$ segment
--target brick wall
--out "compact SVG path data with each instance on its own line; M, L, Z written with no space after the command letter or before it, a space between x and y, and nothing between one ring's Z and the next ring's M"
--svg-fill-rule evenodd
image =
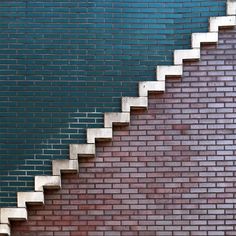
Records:
M51 159L68 158L68 143L83 143L85 139L85 127L101 127L103 123L103 112L108 111L120 111L120 96L136 96L138 80L155 80L155 65L160 64L171 64L173 50L179 48L187 48L190 43L190 32L207 31L209 16L225 15L225 6L226 0L196 0L192 1L180 0L169 1L157 0L141 0L129 1L107 0L96 1L78 0L35 0L31 1L21 0L0 0L0 115L1 119L0 126L0 206L15 205L16 191L32 190L33 186L33 175L51 174Z
M112 142L98 144L96 159L80 159L80 173L76 175L65 175L63 179L62 190L46 192L46 205L31 208L28 223L14 223L12 236L38 236L107 235L111 236L120 235L145 235L150 236L161 235L201 235L236 235L236 218L235 214L236 180L235 172L236 152L235 144L236 126L235 122L236 100L236 53L236 30L221 32L218 46L205 46L202 52L201 62L185 63L183 80L172 79L167 81L167 91L163 94L154 94L149 97L149 111L132 112L131 126L116 128Z

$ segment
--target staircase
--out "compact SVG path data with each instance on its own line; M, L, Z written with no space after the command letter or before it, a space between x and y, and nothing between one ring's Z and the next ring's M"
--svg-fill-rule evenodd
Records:
M14 220L27 220L27 205L34 204L44 204L44 189L59 189L61 186L61 173L75 173L79 171L79 157L95 157L96 151L96 141L106 141L112 139L113 130L113 126L118 125L127 125L130 121L130 112L134 109L146 109L148 106L148 92L165 92L165 80L169 77L181 77L183 73L183 67L184 61L200 59L200 50L201 44L218 43L218 32L220 28L233 27L236 25L236 0L228 0L227 5L227 16L221 17L212 17L209 21L209 32L205 33L192 33L192 49L174 51L174 65L170 66L157 66L157 80L155 81L139 82L139 97L123 97L121 103L121 112L115 113L104 113L104 128L95 128L87 129L87 144L71 144L69 148L69 160L54 160L52 163L52 176L35 176L35 189L31 192L17 192L17 208L0 208L0 235L11 235L10 225L10 221Z

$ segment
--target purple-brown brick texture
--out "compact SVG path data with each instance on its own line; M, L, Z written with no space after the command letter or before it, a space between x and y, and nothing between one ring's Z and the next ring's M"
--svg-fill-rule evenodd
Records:
M186 62L184 68L184 75L182 79L169 79L166 83L167 88L165 93L149 95L149 107L147 111L137 111L132 113L130 127L119 127L115 129L113 142L98 143L96 159L80 159L80 173L76 175L63 175L62 190L46 192L46 205L30 207L28 222L18 223L12 223L12 236L98 236L103 235L111 236L122 235L126 236L145 235L151 236L158 235L201 235L236 235L236 121L236 30L221 31L218 45L207 45L202 48L200 62Z

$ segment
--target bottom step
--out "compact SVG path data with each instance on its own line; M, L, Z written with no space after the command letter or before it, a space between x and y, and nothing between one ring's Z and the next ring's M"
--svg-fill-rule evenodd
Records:
M10 234L10 228L8 224L0 224L0 235L8 235L9 236Z

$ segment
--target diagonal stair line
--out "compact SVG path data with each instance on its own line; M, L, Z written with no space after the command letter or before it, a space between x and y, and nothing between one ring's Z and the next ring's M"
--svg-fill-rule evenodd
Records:
M96 141L104 141L112 139L112 131L114 125L127 125L130 121L130 113L132 109L146 109L148 106L148 92L165 92L165 80L169 77L181 77L183 73L183 65L186 60L200 60L200 50L201 44L208 43L218 43L218 32L221 27L231 27L236 26L236 0L227 0L227 16L217 17L211 17L209 20L209 32L205 33L192 33L192 49L180 50L174 50L174 65L168 66L157 66L156 71L157 76L156 81L147 81L139 83L139 97L122 97L121 103L122 105L121 112L104 113L104 128L95 128L87 129L87 144L71 144L69 147L69 160L54 160L52 163L53 176L35 176L35 191L27 192L17 192L17 207L7 208L0 208L0 235L6 235L10 236L11 232L10 227L10 220L27 220L27 205L34 204L44 204L44 188L57 189L61 187L61 173L75 173L79 171L79 157L94 157L96 152Z

